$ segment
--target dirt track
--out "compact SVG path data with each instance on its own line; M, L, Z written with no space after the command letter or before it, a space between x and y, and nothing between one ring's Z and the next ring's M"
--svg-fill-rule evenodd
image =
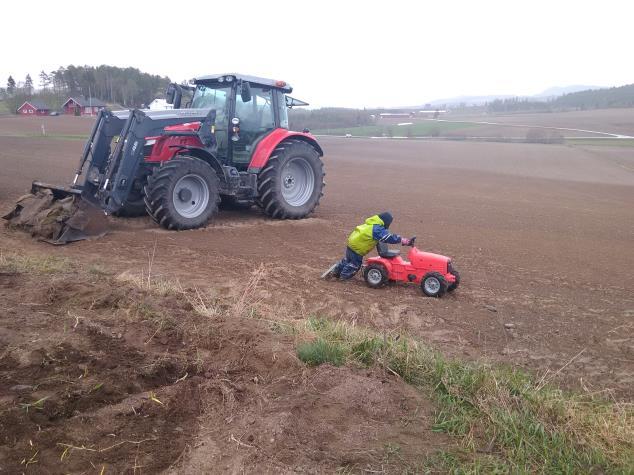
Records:
M314 217L299 222L269 221L257 209L247 212L222 212L214 224L203 230L174 233L157 228L149 219L119 219L113 222L113 232L104 239L56 249L39 244L18 233L2 231L3 247L33 248L63 256L102 263L122 270L147 266L147 252L156 244L155 271L198 285L208 285L228 291L259 263L264 263L269 273L265 287L271 307L283 306L307 314L322 314L354 320L384 330L407 330L446 352L515 363L540 371L554 371L583 351L559 376L571 384L615 388L623 396L630 396L634 375L632 324L634 301L632 294L634 255L634 166L629 149L517 144L376 141L332 138L321 140L326 151L327 183L325 198ZM393 230L409 236L415 233L422 248L451 255L464 276L464 284L455 295L439 300L423 298L415 287L396 285L379 291L367 288L361 280L346 284L318 281L319 272L342 253L347 232L364 217L388 208L395 216ZM0 159L3 170L0 199L7 206L36 178L61 182L70 177L83 143L79 141L17 138L3 138ZM74 119L79 134L91 125L84 119Z

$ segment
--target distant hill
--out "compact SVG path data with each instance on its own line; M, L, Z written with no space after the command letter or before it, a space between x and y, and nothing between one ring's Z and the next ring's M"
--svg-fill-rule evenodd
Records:
M561 87L559 86L549 88L531 97L536 98L553 98L561 96L565 94L575 93L575 92L591 90L601 89L600 86L574 85Z
M439 107L462 108L483 107L490 112L550 111L554 110L607 108L622 107L634 107L634 84L619 87L603 88L597 86L575 85L549 88L538 94L531 96L495 95L481 96L460 96L435 100L422 105L397 108L401 110L414 110L424 108L435 108Z
M568 86L557 86L549 88L536 95L506 95L502 94L496 95L466 95L433 100L423 105L410 106L399 109L418 109L427 106L435 107L442 106L479 106L496 101L502 101L508 99L535 100L540 101L549 100L567 94L581 91L602 89L598 86L574 85Z
M578 108L589 109L604 108L627 107L634 107L634 84L624 86L593 90L587 90L563 95L552 101L552 106L563 108Z

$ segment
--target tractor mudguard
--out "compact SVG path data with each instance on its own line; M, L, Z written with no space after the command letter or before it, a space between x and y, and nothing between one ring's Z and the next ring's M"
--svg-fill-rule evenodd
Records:
M322 149L312 134L308 133L288 131L287 129L277 128L270 133L258 142L248 167L249 173L258 173L267 163L273 151L282 141L290 138L302 140L308 143L315 148L320 156L323 156L323 151Z
M208 151L200 147L187 145L182 145L177 148L173 147L175 151L173 157L180 155L185 155L197 158L209 164L214 169L221 180L225 180L229 178L226 175L224 168L216 157Z

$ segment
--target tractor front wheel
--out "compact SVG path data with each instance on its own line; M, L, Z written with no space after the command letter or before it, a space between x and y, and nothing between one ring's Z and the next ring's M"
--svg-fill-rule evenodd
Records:
M455 269L454 268L451 272L451 273L455 278L455 282L452 283L448 286L447 291L450 292L454 291L459 285L460 283L460 276L459 272Z
M138 217L143 216L147 213L146 211L144 190L143 190L145 177L143 177L141 182L140 178L134 182L127 200L125 200L123 207L114 214L120 217Z
M148 214L160 225L167 229L183 230L204 227L218 210L218 205L220 201L218 176L210 165L199 159L187 156L179 156L166 162L157 167L149 178L145 190L145 203Z
M276 148L258 178L258 203L270 217L281 219L300 219L305 217L316 208L323 193L324 179L323 163L316 149L304 140L290 140L282 141Z
M424 294L430 297L441 297L447 292L448 286L446 279L440 273L436 272L432 272L425 274L421 282L421 288Z

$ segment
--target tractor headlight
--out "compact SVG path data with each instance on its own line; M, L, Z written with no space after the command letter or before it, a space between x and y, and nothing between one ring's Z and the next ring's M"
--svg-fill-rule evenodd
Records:
M145 146L151 146L155 144L156 143L156 139L150 139L145 141Z
M234 76L226 76L225 80L227 81L225 82L232 82L234 78L232 77Z

